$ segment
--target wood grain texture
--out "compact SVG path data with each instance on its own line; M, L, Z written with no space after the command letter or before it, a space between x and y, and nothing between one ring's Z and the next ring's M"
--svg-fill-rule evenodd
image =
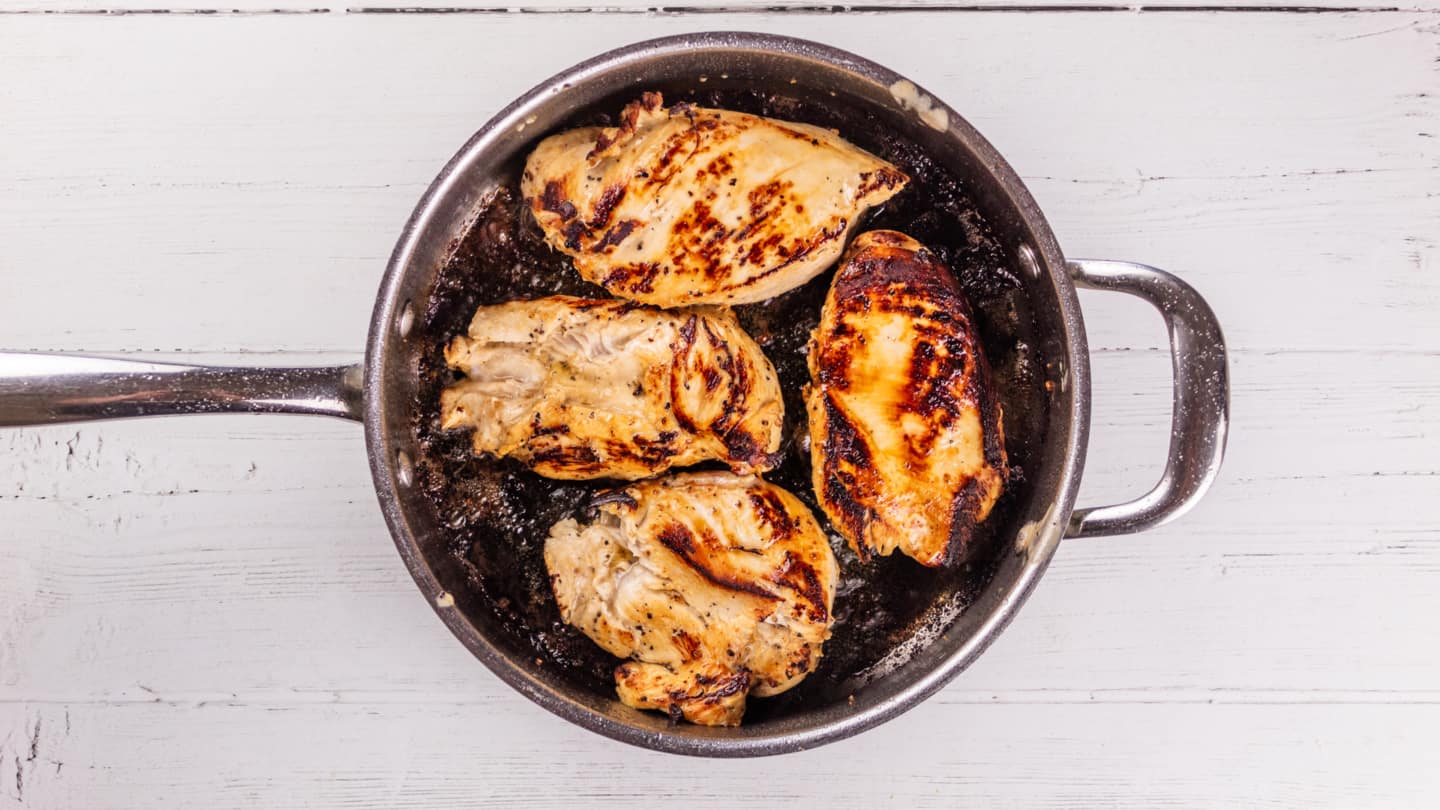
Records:
M0 560L17 575L0 582L0 603L10 611L0 638L0 699L66 701L310 700L316 695L456 700L490 678L441 628L411 584L378 517L356 426L317 419L231 416L171 419L12 431L0 436L0 507L9 525L26 527L0 547ZM1440 595L1432 585L1440 564L1440 503L1434 499L1440 453L1440 356L1368 358L1359 370L1352 355L1242 354L1234 360L1236 415L1228 463L1215 490L1184 522L1139 536L1066 544L1016 624L951 690L1043 699L1046 692L1185 698L1213 689L1225 699L1250 701L1314 692L1348 700L1380 691L1397 700L1436 695L1433 649L1413 640L1440 634ZM1135 495L1157 476L1168 430L1164 356L1149 352L1109 352L1096 358L1096 423L1082 503ZM1265 401L1306 403L1309 418L1298 423L1288 408L1246 408ZM1396 391L1393 401L1360 394L1366 390Z
M786 11L790 13L819 16L903 12L1002 13L1044 11L1063 13L1110 13L1219 11L1249 13L1316 13L1359 14L1396 12L1433 12L1440 9L1438 0L1306 0L1297 3L1280 0L1228 0L1220 3L1201 0L1146 0L1137 3L1120 0L856 0L832 4L817 0L688 0L665 3L647 0L425 0L182 0L0 0L0 15L200 16L205 17L264 16L402 15L489 16L518 12L530 14L615 14L657 16L730 14L734 15Z
M739 18L525 17L6 18L0 21L8 124L0 135L0 233L7 278L12 303L0 318L0 346L33 348L359 351L380 272L403 222L434 173L480 124L518 93L583 56L647 36L729 26L805 35L856 50L911 76L966 113L1028 180L1068 253L1151 262L1185 276L1210 296L1233 344L1248 349L1399 349L1440 345L1436 220L1440 222L1440 63L1434 61L1440 23L1417 15L1270 15L1231 23L1228 15L920 15L867 17L771 15ZM1098 296L1088 322L1094 344L1130 345L1112 296ZM1277 302L1306 294L1304 311L1277 313ZM265 308L217 306L220 301L264 299ZM1074 41L1113 43L1076 51Z
M15 729L0 751L0 798L25 808L203 806L208 808L309 807L438 810L480 807L544 808L670 806L716 810L751 804L773 807L823 801L828 808L1032 808L1063 810L1100 807L1192 808L1197 806L1341 808L1426 806L1434 796L1433 729L1440 721L1440 706L1261 705L1253 706L1064 704L1034 705L938 702L858 738L815 751L769 759L742 761L680 759L575 734L565 723L528 704L503 702L486 704L143 705L125 706L45 704L0 706L0 722Z
M454 641L414 590L379 519L357 426L313 418L217 416L0 431L0 807L331 806L371 807L720 805L813 798L833 807L1422 806L1440 787L1430 760L1440 747L1440 589L1440 255L1439 26L1431 13L1286 14L928 13L899 14L591 15L0 15L0 347L121 352L215 364L331 364L356 360L379 275L400 226L430 177L477 126L513 96L574 60L634 39L695 29L748 28L812 36L887 63L962 109L1024 175L1070 254L1145 260L1178 272L1210 298L1231 340L1234 421L1226 467L1213 493L1185 520L1145 535L1065 544L1020 618L978 663L932 700L894 723L819 752L749 763L684 761L621 747L556 720L504 687ZM1136 495L1158 476L1169 432L1169 361L1158 317L1134 299L1082 293L1094 354L1095 417L1083 504Z

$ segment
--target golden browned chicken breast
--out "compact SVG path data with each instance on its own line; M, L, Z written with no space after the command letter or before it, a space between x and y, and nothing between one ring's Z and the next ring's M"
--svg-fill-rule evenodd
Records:
M808 358L813 383L807 393L814 489L825 512L862 558L899 550L930 567L964 552L974 526L986 518L1001 492L1007 473L1000 409L976 335L969 305L949 271L936 256L910 237L893 231L874 231L857 236L834 280Z
M631 485L600 496L596 520L584 525L570 518L554 525L546 542L545 559L562 617L612 654L630 660L615 669L618 696L627 706L668 711L671 716L706 725L739 725L749 694L768 697L791 688L815 668L829 631L838 567L826 539L809 510L791 493L757 478L716 472L683 474Z
M478 308L466 336L455 337L445 350L446 363L466 376L441 392L442 427L472 429L476 453L514 457L542 475L560 479L644 478L675 467L717 458L741 473L772 468L781 439L783 405L775 369L727 309L665 311L617 300L592 300L558 296Z
M567 131L543 140L528 158L520 186L551 246L571 256L580 275L621 297L667 308L703 303L734 304L761 301L805 283L834 262L861 213L900 192L908 179L896 168L819 127L682 104L664 110L660 94L648 93L624 109L621 127L593 127Z

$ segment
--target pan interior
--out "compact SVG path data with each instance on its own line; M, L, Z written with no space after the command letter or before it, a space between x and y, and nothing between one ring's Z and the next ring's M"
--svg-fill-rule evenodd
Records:
M1028 231L1027 217L991 178L987 154L968 151L934 120L899 109L907 94L803 54L728 47L651 54L646 61L578 71L565 85L520 102L463 150L422 208L399 249L382 305L410 324L383 337L380 402L386 455L376 464L380 474L400 452L412 467L397 489L392 520L401 550L426 592L448 594L440 613L468 646L509 681L562 715L593 714L592 727L642 744L693 752L733 738L765 740L882 709L980 635L997 606L1012 598L1023 570L1050 550L1038 535L1058 522L1057 491L1064 448L1049 439L1069 412L1065 335L1056 327L1056 288L1028 257L1047 246L1050 235ZM549 525L576 512L605 482L560 482L541 478L510 461L477 459L468 451L468 435L438 430L438 391L452 379L439 355L442 344L464 329L475 306L560 293L603 296L603 291L581 280L564 257L548 249L514 189L528 149L544 135L575 125L612 123L622 107L645 90L660 90L668 103L687 101L825 126L906 170L913 184L861 226L902 229L941 253L970 297L1003 406L1013 480L964 560L934 571L898 555L864 563L831 531L843 575L835 606L836 626L819 669L793 690L774 698L752 700L739 730L673 726L661 715L630 710L616 702L610 673L616 661L558 618L540 554ZM824 521L811 489L808 457L803 453L805 350L833 271L777 299L736 309L779 372L786 399L785 461L766 478L794 492Z

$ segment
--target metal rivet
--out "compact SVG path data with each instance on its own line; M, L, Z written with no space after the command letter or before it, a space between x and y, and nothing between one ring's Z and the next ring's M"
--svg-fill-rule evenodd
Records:
M397 472L396 473L398 481L402 486L409 487L413 482L413 476L414 474L412 461L406 452L402 450L397 452L396 457Z
M1030 276L1038 279L1041 275L1041 271L1034 249L1028 245L1022 243L1017 251L1021 265Z
M411 300L407 300L402 306L397 321L397 331L400 337L407 337L413 328L414 320L414 314Z

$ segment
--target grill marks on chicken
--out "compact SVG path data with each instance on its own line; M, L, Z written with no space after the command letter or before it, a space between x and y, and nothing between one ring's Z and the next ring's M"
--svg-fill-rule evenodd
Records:
M963 554L975 525L985 520L1002 490L1007 472L1001 413L966 300L946 266L914 239L894 231L874 231L857 236L831 286L808 358L812 384L806 396L815 491L824 511L861 557L891 554L896 548L929 567Z
M645 478L675 467L718 458L740 474L771 469L781 442L783 404L774 368L728 310L703 308L667 312L629 302L559 296L479 307L465 336L456 336L445 349L446 363L466 376L441 392L442 428L472 428L475 453L514 457L541 475L560 479Z
M748 695L769 696L789 690L816 667L830 627L838 567L823 533L807 508L789 492L754 477L716 472L681 474L628 486L599 496L594 521L584 524L568 518L552 527L545 548L545 560L562 618L615 656L630 659L615 670L618 696L630 707L668 711L672 717L706 725L739 725Z
M864 211L894 196L909 180L900 170L820 127L683 104L664 109L658 93L648 93L624 109L621 127L591 127L564 132L541 141L527 161L520 186L551 246L571 256L580 275L618 296L659 306L752 303L770 298L812 279L839 257L848 234Z
M561 618L624 662L614 670L617 694L624 704L707 725L739 725L749 697L788 691L816 668L832 625L839 566L815 517L794 495L757 477L778 463L784 412L777 373L725 304L761 302L812 279L835 261L863 213L899 193L910 180L900 170L822 128L681 103L665 110L658 94L648 93L622 111L621 126L575 129L542 140L526 161L520 188L549 245L571 257L580 276L627 300L591 300L562 296L483 307L445 350L446 364L466 376L442 392L442 428L472 428L475 453L513 457L549 478L639 481L598 495L584 520L565 519L551 526L543 554ZM832 283L807 357L812 384L805 390L814 489L822 509L862 559L899 550L929 567L964 556L975 526L986 519L1006 484L1007 466L1000 410L967 302L946 266L920 243L895 231L876 231L856 237ZM641 481L680 466L721 459L733 472L684 473Z

